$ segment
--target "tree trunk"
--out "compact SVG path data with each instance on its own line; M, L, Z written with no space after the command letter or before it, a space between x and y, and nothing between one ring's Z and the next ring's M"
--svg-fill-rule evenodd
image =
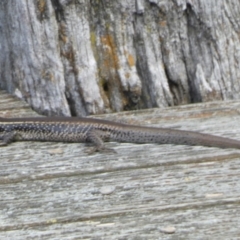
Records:
M90 114L155 107L164 107L195 102L228 99L239 99L240 95L240 42L240 0L195 0L97 0L37 0L33 1L17 0L1 0L0 5L0 87L14 94L28 102L36 111L48 115L63 115L84 116Z

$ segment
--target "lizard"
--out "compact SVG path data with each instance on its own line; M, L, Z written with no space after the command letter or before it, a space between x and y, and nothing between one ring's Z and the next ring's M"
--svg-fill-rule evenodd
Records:
M104 142L109 141L135 143L155 143L160 144L193 145L222 148L233 148L240 149L240 141L232 139L198 132L166 128L150 127L120 123L112 121L91 118L69 117L33 117L31 118L0 118L0 146L5 146L14 141L39 141L62 142L72 143L75 142L88 142L94 145L94 151L100 151L110 150L105 147Z

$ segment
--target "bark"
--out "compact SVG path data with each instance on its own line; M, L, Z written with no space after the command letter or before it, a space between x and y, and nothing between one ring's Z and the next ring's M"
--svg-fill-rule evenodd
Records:
M0 87L14 94L28 102L36 111L48 115L74 115L81 116L98 113L155 107L163 107L196 102L229 99L239 99L240 77L239 65L240 53L239 43L240 37L240 2L236 0L227 1L223 0L120 0L38 0L34 1L14 0L2 0L0 4L0 75Z

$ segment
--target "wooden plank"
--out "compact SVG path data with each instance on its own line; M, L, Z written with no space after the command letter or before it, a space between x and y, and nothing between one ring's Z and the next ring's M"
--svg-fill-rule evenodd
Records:
M18 98L12 96L8 94L4 91L0 90L0 117L14 117L23 116L21 117L28 116L37 116L38 114L31 110L31 109L27 103L18 99Z
M17 142L1 149L0 167L0 238L5 239L26 239L30 238L53 239L124 239L128 238L149 239L182 239L231 238L237 238L240 234L239 226L240 200L240 160L240 150L184 146L146 144L142 145L130 144L107 143L108 147L114 148L118 154L99 154L89 155L85 152L88 147L84 144L42 143L36 142ZM239 112L240 102L218 102L220 103L199 104L166 109L154 109L143 111L129 112L99 116L109 119L120 119L132 123L140 123L145 125L163 126L205 132L240 139L240 119ZM24 107L16 110L24 116L28 113L35 114ZM7 115L16 114L15 110L9 110Z

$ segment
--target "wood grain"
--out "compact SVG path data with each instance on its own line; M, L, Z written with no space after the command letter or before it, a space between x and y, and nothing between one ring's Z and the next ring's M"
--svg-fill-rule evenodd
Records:
M240 151L233 149L147 144L142 145L110 143L107 144L116 150L117 154L101 154L89 155L85 153L87 146L83 144L43 143L35 142L17 142L1 149L0 158L0 236L4 239L26 239L30 238L49 239L57 238L62 239L176 239L236 238L239 236L240 190L239 173L240 163ZM232 101L184 106L161 110L159 109L103 115L107 119L119 118L129 122L140 122L144 125L162 126L212 133L219 135L240 139L240 120L239 111L240 103ZM17 101L9 97L5 99L9 107L3 107L0 96L0 110L1 116L33 116L37 115L20 103L17 109ZM171 233L167 233L169 228Z

